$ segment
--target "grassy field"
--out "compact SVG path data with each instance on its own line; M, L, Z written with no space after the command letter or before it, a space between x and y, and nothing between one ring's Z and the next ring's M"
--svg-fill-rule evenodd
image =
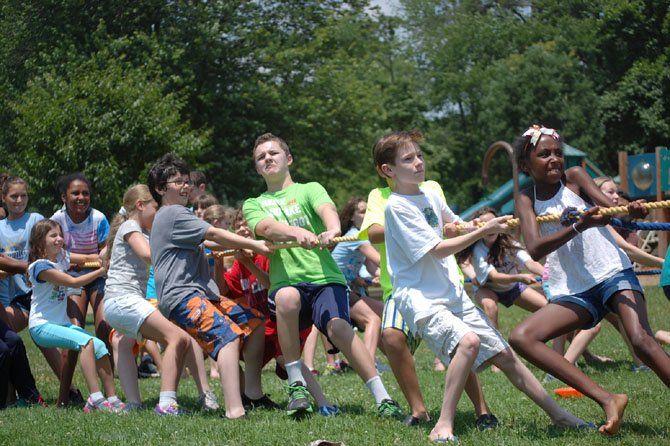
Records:
M419 445L430 444L427 438L431 424L415 428L406 428L397 421L376 417L373 401L364 385L353 373L319 378L324 390L343 410L342 416L327 418L317 415L298 421L288 419L282 412L254 411L246 421L226 421L219 415L198 412L196 405L197 392L192 379L184 380L179 389L179 399L184 407L193 411L193 415L179 418L156 417L151 411L129 415L95 413L87 415L80 409L58 409L52 406L57 396L57 381L24 330L23 335L37 382L50 408L6 409L0 416L0 445L42 444L53 445L130 444L303 445L317 439L340 441L347 445ZM478 432L473 426L475 418L471 403L464 397L459 403L456 421L460 445L557 445L670 444L670 414L668 389L651 373L633 373L629 371L630 359L620 337L607 325L592 346L592 351L616 359L615 365L598 368L582 365L584 370L608 390L629 393L630 401L621 431L614 439L605 438L593 431L562 430L551 427L548 418L523 395L511 386L502 375L486 371L480 375L488 403L501 422L501 426L494 431ZM416 354L417 367L427 405L433 418L438 417L445 375L433 371L432 356L423 345ZM647 297L652 327L670 329L670 305L658 288L649 287ZM594 402L584 398L560 399L559 404L586 420L602 422L602 412ZM263 375L266 392L283 405L287 401L284 385L273 373L274 367L268 367ZM145 379L140 382L144 401L150 408L157 402L159 379ZM502 308L500 318L504 334L526 316L523 310ZM406 409L406 404L391 373L386 373L381 376L392 396ZM83 378L79 372L75 376L76 385L86 394ZM220 382L212 382L214 391L222 399ZM550 392L561 384L548 384L547 388ZM531 368L538 377L544 376L538 369Z

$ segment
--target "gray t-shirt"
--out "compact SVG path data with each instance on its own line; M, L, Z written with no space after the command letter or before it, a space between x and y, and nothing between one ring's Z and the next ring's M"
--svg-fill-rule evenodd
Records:
M218 288L211 278L208 264L202 242L210 226L207 222L199 219L185 207L180 205L172 205L160 208L155 217L150 239L151 256L160 311L164 316L168 317L177 304L191 294L197 293L214 301L220 300Z
M148 233L144 232L137 221L130 219L121 224L115 236L106 283L105 292L105 299L111 299L132 294L145 297L149 272L149 266L139 257L136 254L126 240L126 236L134 232L140 232L148 241L149 237Z

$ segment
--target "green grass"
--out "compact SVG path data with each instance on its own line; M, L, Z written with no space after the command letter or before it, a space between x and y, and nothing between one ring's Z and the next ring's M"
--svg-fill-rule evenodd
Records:
M431 425L408 429L396 421L376 417L373 401L363 383L353 374L319 378L324 391L344 410L342 416L330 418L314 415L300 421L290 420L281 412L254 411L246 421L226 421L217 414L207 414L196 411L197 392L192 379L183 380L179 389L179 400L185 408L193 410L194 415L180 418L154 416L150 411L128 415L96 413L86 415L79 409L58 409L52 406L57 396L57 381L24 330L23 335L37 382L50 408L8 409L0 414L0 444L12 445L31 444L81 445L92 444L159 444L276 445L306 445L316 439L340 441L349 446L366 445L427 445ZM560 430L551 427L546 416L500 374L485 371L480 376L488 403L501 422L501 426L494 431L480 432L473 428L475 418L471 403L465 397L460 401L456 418L456 429L461 445L578 445L645 444L670 444L670 414L668 390L654 374L629 372L630 358L620 338L611 327L606 326L592 345L592 351L615 358L617 364L599 368L582 365L583 369L608 390L629 393L630 401L620 433L612 440L591 431ZM423 345L416 354L417 367L426 403L433 418L438 417L445 375L432 371L432 355ZM652 327L670 329L670 305L658 288L649 287L647 297ZM602 422L602 413L597 404L585 398L559 399L561 405L586 420ZM273 374L273 367L268 367L263 375L266 392L283 405L286 401L285 385ZM500 320L504 334L527 315L522 310L501 308ZM144 401L150 408L157 402L159 379L140 380ZM391 373L384 373L382 378L392 396L406 409L406 404ZM78 371L74 382L86 394L82 375ZM222 400L220 382L211 382L215 391ZM542 378L543 372L531 367L536 376ZM546 385L549 391L561 385Z

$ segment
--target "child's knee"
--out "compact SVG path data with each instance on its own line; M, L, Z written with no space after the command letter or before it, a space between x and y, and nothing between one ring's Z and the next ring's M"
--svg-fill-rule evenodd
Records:
M458 348L461 353L466 355L469 357L476 357L479 351L480 343L480 338L476 334L472 332L467 332L461 339L458 344Z
M509 336L509 342L512 347L516 350L521 350L525 347L526 343L531 337L530 331L523 325L525 324L521 324L512 330Z
M299 311L301 307L300 295L295 289L289 288L284 288L276 292L275 299L275 305L277 313L282 313Z
M339 318L334 318L329 321L327 325L327 329L328 337L334 340L350 334L352 331L351 325L343 319Z
M402 351L407 349L407 338L405 334L400 330L393 328L387 328L382 331L382 335L381 340L385 350L388 352L393 352Z

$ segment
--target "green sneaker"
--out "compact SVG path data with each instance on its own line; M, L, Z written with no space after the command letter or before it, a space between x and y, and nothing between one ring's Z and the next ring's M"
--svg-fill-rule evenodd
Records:
M290 416L299 416L308 413L312 413L313 409L309 399L310 398L310 394L302 382L298 381L288 386L289 398L287 409L287 414Z
M378 415L383 417L400 418L402 415L402 411L398 403L391 399L384 399L380 404L377 409Z

